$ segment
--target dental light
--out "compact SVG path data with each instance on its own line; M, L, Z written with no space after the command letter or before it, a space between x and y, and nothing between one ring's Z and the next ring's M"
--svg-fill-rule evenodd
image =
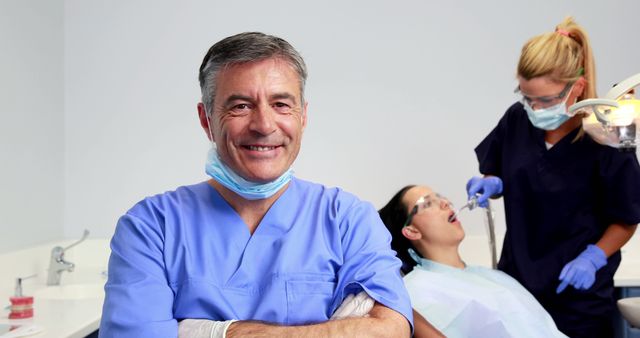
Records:
M587 99L579 102L569 107L568 111L571 116L577 113L586 113L587 115L583 120L583 128L595 141L601 144L617 148L621 151L636 151L636 135L640 134L637 127L640 126L640 100L636 99L633 95L634 88L640 85L640 73L628 78L615 85L612 89L608 91L604 98Z

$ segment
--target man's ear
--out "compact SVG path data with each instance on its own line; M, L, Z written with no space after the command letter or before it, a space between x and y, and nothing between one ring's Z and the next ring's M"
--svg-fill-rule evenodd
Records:
M408 225L403 228L402 231L403 236L410 240L417 240L421 239L422 235L420 231L415 227L412 225Z
M200 124L208 138L209 138L212 143L214 139L210 139L213 137L213 130L209 131L210 124L210 120L208 116L207 115L206 110L203 103L199 102L197 106L199 120Z
M308 102L305 101L303 106L302 113L302 130L304 131L305 127L306 129L307 121L307 116Z

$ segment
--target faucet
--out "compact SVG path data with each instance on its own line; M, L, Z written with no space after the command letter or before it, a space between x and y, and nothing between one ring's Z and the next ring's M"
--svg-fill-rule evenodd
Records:
M57 246L52 249L50 259L50 264L48 270L47 285L60 285L60 280L62 272L66 271L71 272L74 270L75 265L72 263L64 260L64 254L67 250L76 245L84 241L89 235L89 231L85 229L82 238L74 243L64 248L60 246Z

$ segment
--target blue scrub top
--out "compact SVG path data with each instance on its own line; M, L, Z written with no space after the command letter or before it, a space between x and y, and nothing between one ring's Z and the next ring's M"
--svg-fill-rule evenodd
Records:
M504 184L504 201L507 230L498 268L512 276L527 288L558 321L562 312L572 312L572 320L584 322L584 315L598 315L613 311L613 276L621 260L619 251L608 258L608 264L597 272L595 285L587 291L578 291L570 287L559 295L554 294L562 267L582 252L588 244L595 244L602 236L606 228L612 223L637 224L640 220L640 169L635 153L623 153L614 148L598 144L586 134L574 141L581 128L576 128L547 151L544 139L545 131L534 127L529 120L522 104L516 103L509 108L496 127L475 149L481 173L500 177Z
M205 182L144 199L127 212L119 221L111 245L112 252L109 263L109 278L105 288L106 294L100 331L101 336L132 337L177 336L177 320L186 318L258 320L287 325L300 325L327 321L346 296L363 290L380 303L402 314L412 323L411 305L400 275L400 262L390 248L390 236L372 205L336 188L329 188L294 178L284 192L265 215L253 235L240 217L215 189Z

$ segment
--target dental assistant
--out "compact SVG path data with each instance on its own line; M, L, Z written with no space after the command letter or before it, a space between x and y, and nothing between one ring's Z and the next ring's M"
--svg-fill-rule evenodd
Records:
M566 18L555 30L532 38L523 46L517 70L519 84L517 91L523 99L512 105L492 131L475 149L482 177L474 177L466 184L469 196L480 194L479 203L486 205L487 198L503 196L507 229L498 268L516 279L531 292L551 315L560 330L571 337L613 337L612 318L615 311L613 276L621 261L620 249L632 236L640 219L640 169L635 153L621 152L614 148L598 144L582 131L582 115L567 116L567 107L583 99L596 97L594 59L586 32L570 18Z
M100 331L100 337L244 337L259 333L264 337L383 336L406 337L411 335L412 309L399 272L401 263L389 246L391 238L372 205L344 191L295 178L290 168L298 154L307 120L307 104L303 98L307 71L303 59L289 43L280 38L260 33L243 33L223 39L211 47L201 64L199 76L203 101L197 105L200 124L214 146L208 153L205 170L213 179L143 199L120 218L112 240L105 300ZM328 321L335 310L347 299L361 299L362 294L374 300L367 315Z

